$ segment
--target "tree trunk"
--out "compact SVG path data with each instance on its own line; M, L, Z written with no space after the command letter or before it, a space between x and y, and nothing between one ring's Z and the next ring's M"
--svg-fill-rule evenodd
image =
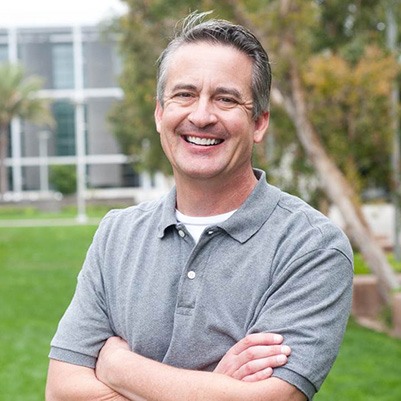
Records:
M276 88L273 92L273 99L279 99L294 122L298 137L318 175L321 186L332 203L338 207L345 221L345 230L353 243L357 246L366 262L378 278L380 294L387 303L391 302L392 294L399 286L396 276L383 251L367 225L359 206L355 202L356 196L351 186L326 152L320 141L319 137L307 115L305 96L296 62L292 60L290 66L289 77L291 90L291 94L286 96Z
M2 200L4 195L8 190L8 179L7 168L5 163L7 155L8 147L8 131L7 126L0 126L0 200Z
M308 117L307 112L305 96L302 86L294 48L296 41L296 34L289 29L280 39L279 59L288 61L289 67L288 73L290 84L289 95L275 87L272 91L272 100L283 105L292 120L296 128L297 135L309 159L318 175L321 187L331 202L339 208L345 222L345 231L353 243L360 251L366 262L378 279L380 293L386 303L390 304L392 297L392 293L395 289L400 288L396 276L383 251L368 226L360 208L355 201L357 197L352 187L329 156L321 143L318 135ZM241 24L253 28L254 33L262 39L265 35L249 18L238 0L226 0L225 2L231 7L236 18ZM297 4L290 0L280 0L279 8L280 18L285 19L288 14L296 12Z

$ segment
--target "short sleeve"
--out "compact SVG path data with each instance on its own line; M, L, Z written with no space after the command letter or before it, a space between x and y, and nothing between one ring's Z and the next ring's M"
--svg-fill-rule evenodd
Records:
M350 311L352 298L352 281L353 273L352 252L344 252L338 249L333 249L322 248L313 250L296 257L291 264L280 270L269 291L269 296L265 298L265 303L249 331L250 333L267 331L282 334L284 338L284 343L291 347L292 352L287 364L283 367L274 369L274 375L294 385L311 399L318 390L326 377L337 355L344 334Z
M85 262L79 275L74 296L64 315L60 321L55 335L51 343L50 358L73 364L94 368L98 354L105 341L114 334L109 319L102 272L103 266L103 257L102 253L105 248L106 235L104 227L107 216L103 221L96 233L86 256Z

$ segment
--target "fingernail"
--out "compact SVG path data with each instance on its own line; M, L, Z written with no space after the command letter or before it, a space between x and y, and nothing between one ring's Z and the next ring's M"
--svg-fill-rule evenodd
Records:
M282 364L286 362L287 361L287 357L284 355L278 355L277 358L277 362L280 364Z
M284 345L284 346L281 347L281 353L286 354L284 355L289 355L291 352L291 350L289 346Z
M279 343L283 341L283 337L281 335L275 334L274 337L274 342L275 342Z

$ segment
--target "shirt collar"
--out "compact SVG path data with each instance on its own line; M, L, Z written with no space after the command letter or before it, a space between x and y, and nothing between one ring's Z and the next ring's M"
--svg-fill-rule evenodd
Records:
M177 222L175 214L176 206L176 190L175 185L166 196L162 200L162 212L160 222L158 226L158 237L161 238L163 237L167 228L171 226L176 226Z
M277 205L281 195L281 191L277 188L268 184L266 181L266 175L264 171L256 169L254 169L254 174L259 181L249 196L237 211L227 220L220 225L219 226L227 232L232 237L243 244L256 233L268 219L273 212Z
M274 210L280 198L281 191L277 188L266 183L266 175L264 171L258 169L254 169L254 174L259 181L249 196L236 212L228 219L217 226L223 229L232 237L241 243L245 242L257 232L270 216ZM167 228L177 224L175 215L176 201L176 189L174 186L169 193L164 198L162 202L162 213L158 229L158 237L162 239Z

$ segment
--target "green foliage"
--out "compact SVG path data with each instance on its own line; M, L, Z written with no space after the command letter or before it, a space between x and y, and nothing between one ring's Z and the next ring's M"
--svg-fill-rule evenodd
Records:
M53 165L50 169L50 182L53 187L56 191L60 192L65 195L72 194L76 192L77 183L76 170L75 166L71 165Z
M311 119L318 131L323 142L341 170L359 193L364 189L381 187L390 192L391 179L389 157L391 153L392 135L391 127L388 123L389 118L391 82L395 79L398 68L393 58L385 54L383 50L375 46L365 47L364 52L356 63L349 62L338 54L329 53L319 54L310 58L309 62L305 64L304 75L305 82L308 86L310 114Z
M353 49L362 49L373 42L380 42L384 44L382 32L385 25L385 8L387 4L387 0L365 0L360 2L339 0L317 0L316 3L319 4L320 14L320 25L316 27L315 49L318 51L329 48L334 50Z
M372 274L372 273L368 266L362 257L360 253L355 253L354 256L354 273L357 275ZM401 273L401 261L396 260L393 253L388 253L387 256L389 262L394 269L397 273Z
M246 25L258 35L271 57L275 85L283 92L289 91L288 82L289 59L295 59L304 74L309 115L330 155L359 193L371 187L380 187L389 191L390 183L391 132L388 124L390 83L399 75L394 58L386 53L385 29L387 0L369 0L361 2L334 0L259 0L237 1L223 0L214 5L211 1L195 1L125 0L130 12L121 19L119 28L123 36L121 51L124 61L124 71L120 80L126 96L115 109L111 117L117 137L126 153L140 155L141 165L150 170L171 171L163 155L154 125L153 113L155 101L155 61L171 36L177 21L193 10L204 11L214 9L213 17L227 18ZM269 170L271 178L293 193L301 194L307 191L311 200L322 196L314 183L314 174L296 137L288 117L273 104L269 137L255 150L255 164ZM295 53L289 54L282 44L288 34L294 38ZM401 7L395 6L396 17L401 18ZM284 157L288 163L283 167Z
M0 127L8 126L14 116L29 120L35 123L43 123L52 124L53 122L48 109L48 103L42 99L35 98L35 94L42 86L42 80L35 76L25 77L23 68L21 66L4 63L0 65Z
M394 57L390 55L385 47L385 12L388 1L374 1L358 2L337 0L331 1L272 1L260 13L253 11L253 15L247 14L258 33L265 32L262 40L272 59L275 85L284 93L292 90L288 86L288 59L296 59L299 70L304 71L306 98L309 116L327 151L359 195L371 187L384 189L388 193L391 189L390 161L392 149L392 132L389 122L391 84L400 72ZM281 139L273 142L280 147L273 153L278 156L270 160L270 168L283 171L285 177L291 176L291 184L286 178L284 189L297 194L302 194L302 183L314 182L313 173L294 135L288 137L288 124L282 114L275 119L278 110L272 108L273 136ZM295 51L288 54L281 44L286 35L293 36ZM322 196L317 186L309 185L307 200L316 199ZM287 169L279 168L283 158L288 160ZM282 17L285 3L290 9L285 18ZM394 7L400 19L400 7ZM289 175L288 168L293 172Z

